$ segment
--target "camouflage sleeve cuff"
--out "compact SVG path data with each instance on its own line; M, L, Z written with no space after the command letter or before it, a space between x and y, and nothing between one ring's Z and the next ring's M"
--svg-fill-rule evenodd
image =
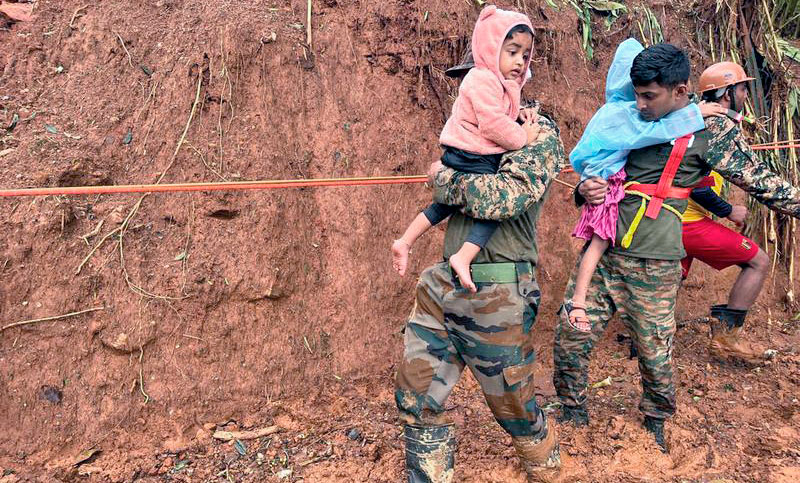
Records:
M464 198L461 187L457 180L459 172L451 168L445 167L437 172L433 179L434 199L435 202L442 203L447 205L460 206L464 204Z

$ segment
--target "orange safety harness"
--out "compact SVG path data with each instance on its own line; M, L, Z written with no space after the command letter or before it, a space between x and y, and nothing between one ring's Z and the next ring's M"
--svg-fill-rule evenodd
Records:
M643 217L647 217L653 219L657 218L662 208L666 209L682 220L683 214L673 207L663 203L667 199L687 199L694 188L713 185L713 178L707 176L697 184L685 188L672 186L675 176L688 148L694 140L694 135L690 134L673 140L673 148L657 184L638 183L632 180L624 184L624 193L642 197L642 203L629 228L621 242L622 248L628 248L637 229Z

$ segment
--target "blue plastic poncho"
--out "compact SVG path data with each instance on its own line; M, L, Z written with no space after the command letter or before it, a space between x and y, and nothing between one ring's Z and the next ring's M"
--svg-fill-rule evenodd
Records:
M619 45L607 76L606 85L606 103L594 114L577 145L570 154L570 162L582 179L595 176L607 179L624 167L629 151L657 144L663 143L705 128L699 108L694 102L655 121L644 121L636 108L635 95L630 76L633 59L644 49L636 39L628 39Z

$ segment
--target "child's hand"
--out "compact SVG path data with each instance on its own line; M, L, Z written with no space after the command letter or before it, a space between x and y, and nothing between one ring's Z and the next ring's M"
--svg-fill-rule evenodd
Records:
M728 109L724 108L720 104L713 102L702 101L697 105L700 109L701 114L703 118L715 116L718 117L724 117L727 113Z
M538 113L539 105L531 108L524 108L520 109L519 115L518 119L524 123L530 119L534 122L538 119Z
M526 146L538 140L540 134L542 129L539 123L530 118L529 118L521 125L526 132L527 137Z

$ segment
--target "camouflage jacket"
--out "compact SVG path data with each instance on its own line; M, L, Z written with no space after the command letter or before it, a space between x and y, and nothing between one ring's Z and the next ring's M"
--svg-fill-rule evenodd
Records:
M764 163L760 161L744 137L738 124L727 118L712 117L706 120L706 128L711 134L706 160L712 169L754 197L759 202L774 210L800 219L800 190L786 181L773 171Z
M434 201L461 207L461 212L450 218L445 239L444 256L449 257L462 245L473 223L472 218L495 220L503 222L476 259L476 263L507 261L529 261L535 264L537 260L536 235L536 226L542 202L552 181L566 165L567 160L558 129L554 122L541 115L538 122L548 134L535 143L504 155L497 174L470 174L446 168L438 172L434 180Z

